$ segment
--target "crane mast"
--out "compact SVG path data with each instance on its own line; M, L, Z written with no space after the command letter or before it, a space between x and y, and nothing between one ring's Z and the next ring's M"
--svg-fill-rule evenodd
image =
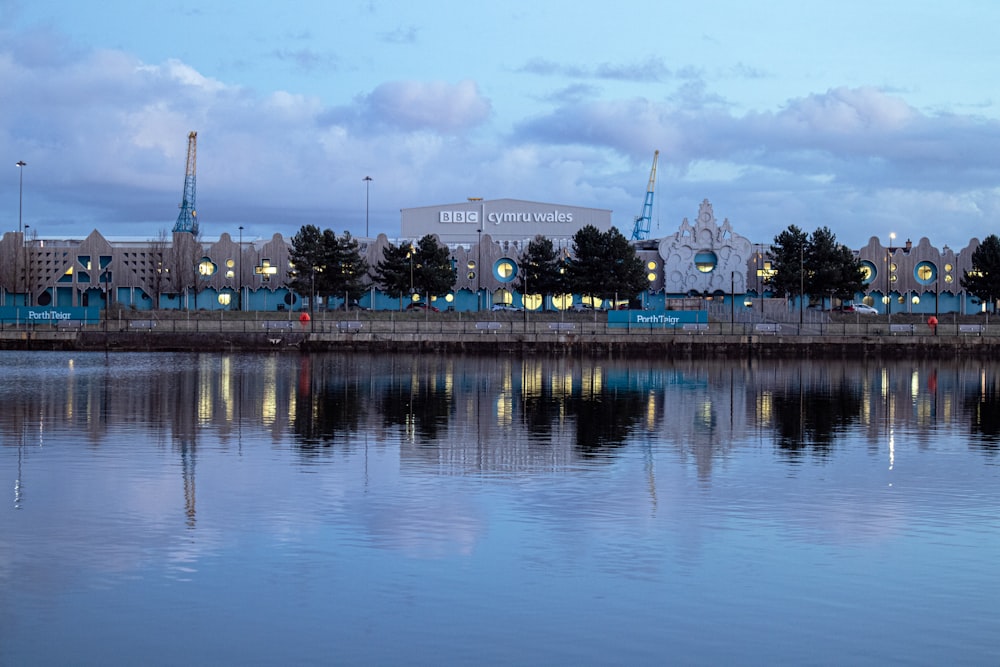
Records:
M186 232L197 235L198 231L197 215L195 206L196 186L196 144L197 132L191 131L188 136L188 146L184 185L183 198L179 208L181 209L172 232Z
M635 218L634 226L632 236L632 240L645 240L649 237L655 184L657 163L659 151L655 150L654 156L644 203L641 215Z

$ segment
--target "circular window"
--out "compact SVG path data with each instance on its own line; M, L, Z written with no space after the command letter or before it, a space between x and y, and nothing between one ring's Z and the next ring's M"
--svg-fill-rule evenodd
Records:
M863 284L871 284L876 278L878 271L876 267L872 262L865 260L861 261L861 271Z
M914 274L917 281L922 284L928 284L934 281L937 276L936 266L932 262L922 261L917 264L914 271Z
M711 251L701 251L696 254L694 259L695 265L698 271L704 273L709 273L714 270L718 262L716 254Z
M198 271L201 276L206 277L213 275L217 271L217 266L208 258L203 258L198 265Z
M501 282L510 282L516 276L517 268L513 261L505 258L498 261L495 266L494 269L496 276Z

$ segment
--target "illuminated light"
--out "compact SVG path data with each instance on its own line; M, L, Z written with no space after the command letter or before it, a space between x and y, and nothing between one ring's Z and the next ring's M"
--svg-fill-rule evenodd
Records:
M647 264L647 269L651 271L655 271L657 267L657 263L654 261L649 261Z
M647 280L650 282L654 282L657 278L656 274L652 272L651 272L647 274Z
M718 261L716 254L711 251L701 251L696 254L694 259L695 265L698 271L704 273L711 273L715 268Z
M224 292L219 294L217 298L220 305L229 305L231 302L231 294L227 293L228 292Z

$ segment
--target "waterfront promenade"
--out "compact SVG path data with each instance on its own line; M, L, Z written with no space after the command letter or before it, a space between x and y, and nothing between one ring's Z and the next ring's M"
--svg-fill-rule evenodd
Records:
M604 312L566 313L406 313L357 311L323 313L302 322L300 313L175 313L123 313L95 322L64 321L57 324L4 324L0 330L0 350L253 351L283 352L360 350L406 352L461 352L491 354L596 354L688 358L739 358L748 356L802 358L851 358L900 354L919 357L988 356L1000 353L1000 324L991 324L985 316L943 316L934 330L918 316L864 317L834 314L828 321L805 323L711 321L706 325L671 328L610 326Z

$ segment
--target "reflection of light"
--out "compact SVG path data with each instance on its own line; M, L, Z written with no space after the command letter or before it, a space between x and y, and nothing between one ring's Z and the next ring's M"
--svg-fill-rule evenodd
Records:
M233 422L235 403L232 395L231 378L231 358L225 356L222 360L220 378L221 398L225 412L227 422Z
M651 390L647 396L646 413L646 429L649 431L654 431L656 420L656 408L655 393Z
M263 390L261 410L261 414L263 423L269 426L274 424L277 413L276 390L275 386L276 382L274 363L274 358L269 358L264 363L261 375ZM289 392L294 395L295 392Z
M522 395L525 397L537 397L541 396L543 385L542 367L540 363L527 361L523 364L522 373Z
M201 365L199 369L199 378L196 402L197 408L198 420L202 423L207 423L211 422L214 410L213 405L213 395L212 390L215 371L206 359Z
M915 369L911 375L911 398L916 399L919 394L919 373Z
M772 419L773 403L773 394L769 391L764 391L759 394L757 398L757 410L760 422L765 424L770 423Z
M886 368L881 368L881 394L882 398L886 398L888 394L889 387L888 386L888 374Z

